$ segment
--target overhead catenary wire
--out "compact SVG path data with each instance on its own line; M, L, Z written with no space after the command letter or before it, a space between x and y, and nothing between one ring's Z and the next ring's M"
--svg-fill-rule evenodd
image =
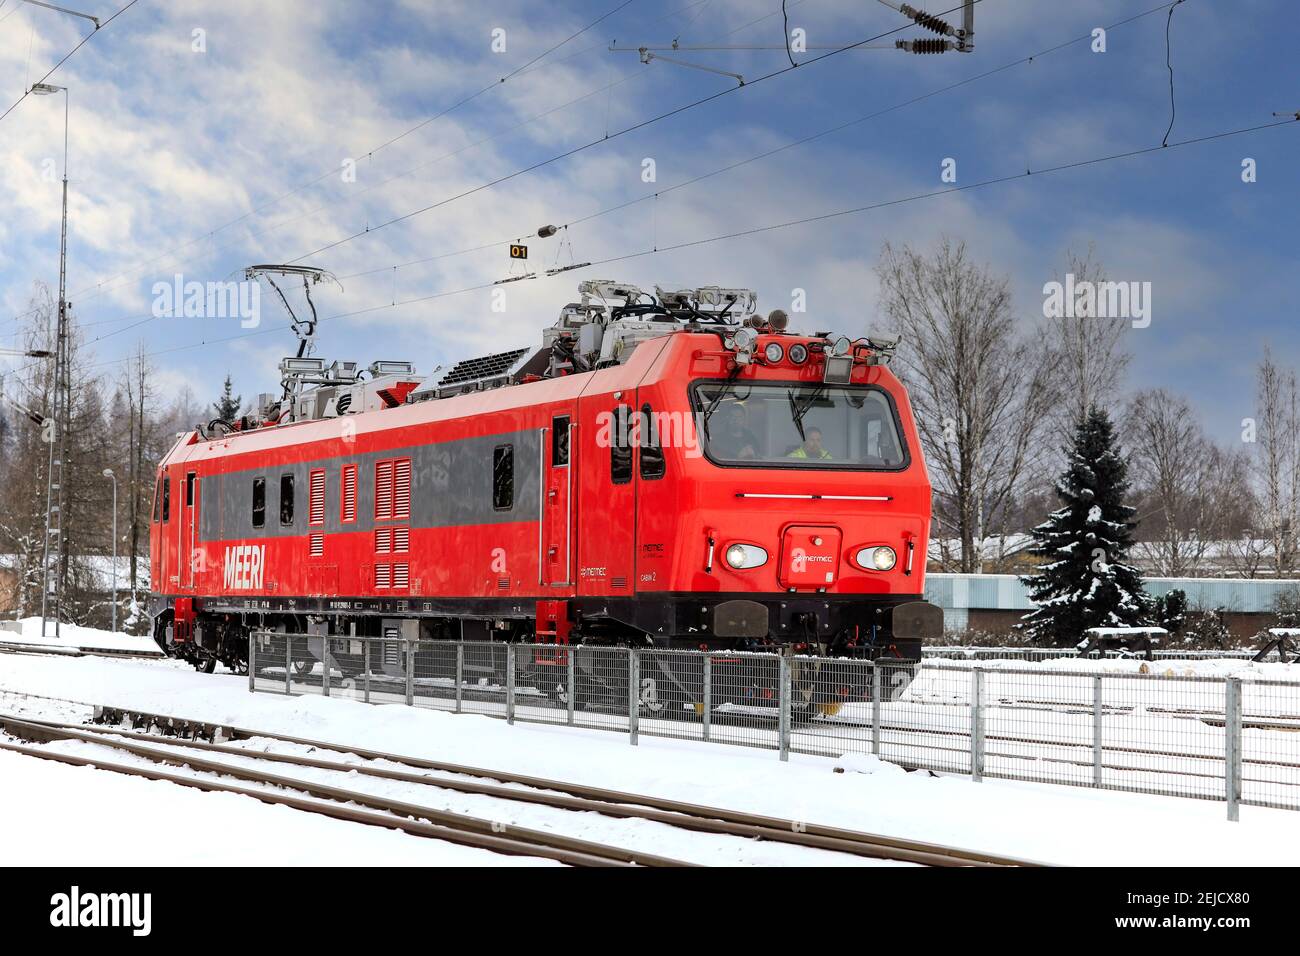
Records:
M658 190L653 195L649 194L608 207L558 225L561 230L646 202L657 199L659 195L675 191L844 130L865 122L988 78L1092 39L1090 31L1038 51L853 119ZM339 276L340 280L362 277L495 248L518 239L521 234L517 232L511 236L461 249L397 263L393 263ZM105 321L109 323L139 319L125 328L112 331L89 341L90 345L138 327L154 319L153 315L133 315ZM1170 7L1182 0L1171 0L1107 25L1104 29L1114 30ZM103 323L84 323L83 328ZM398 304L394 295L390 307Z
M140 0L131 0L110 16L96 29L86 35L43 76L34 84L30 84L20 97L2 113L0 113L0 122L6 117L31 94L31 87L44 82L51 76L86 43L93 37L100 33L116 19L136 4Z
M1101 165L1106 163L1159 153L1167 154L1179 148L1203 144L1300 123L1300 119L1288 117L1277 121L1221 131L1159 145L1142 147L1005 175L834 211L628 253L593 261L581 268L589 268L801 226L819 223L872 211L1023 180L1040 180L1047 175ZM493 288L501 280L495 279L467 287L436 292L396 302L383 304L322 317L320 322L353 317ZM289 325L277 325L146 353L144 357L150 358L285 330ZM87 368L106 367L134 359L134 357L89 364Z
M70 298L84 301L86 297L94 298L117 287L114 280L133 277L146 271L158 262L213 238L217 234L338 173L338 167L334 166L315 177L259 205L239 216L175 246L143 262L141 266L110 275L72 294ZM536 71L548 65L539 61L629 4L623 5L576 32L504 77L495 80L480 90L385 142L362 153L360 157L372 157L381 150L471 101L489 90L498 88L509 79ZM377 184L349 194L346 198L352 199L427 166L498 138L514 130L611 88L643 75L637 72L550 110L538 113L516 125L419 165ZM218 251L228 249L315 214L328 207L328 202L306 213L287 219L221 247ZM661 22L709 1L696 0L653 21ZM726 35L731 35L776 15L771 13L730 30ZM551 62L562 63L600 46L596 44ZM10 317L15 322L31 314L29 310ZM792 0L792 5L802 4L808 0Z
M768 80L788 74L797 67L782 67L748 81L742 86L729 87L650 117L537 162L443 199L358 231L288 260L291 264L296 263L360 238L369 236L388 227L411 219L581 153L587 150L715 101ZM810 66L915 26L913 22L889 30L834 49L804 61L801 66ZM965 4L958 5L942 12L940 16L961 10ZM980 3L984 0L970 0L974 3Z
M1075 45L1092 40L1092 31L962 79L772 148L671 185L662 187L655 191L562 223L557 223L557 228L569 228L639 204L649 202L665 194L673 192L853 127L860 124L999 74ZM357 278L397 268L403 268L498 247L517 238L522 232L514 236L409 261L384 265L344 275L340 279ZM1171 0L1108 25L1104 29L1113 30L1158 12L1182 0Z

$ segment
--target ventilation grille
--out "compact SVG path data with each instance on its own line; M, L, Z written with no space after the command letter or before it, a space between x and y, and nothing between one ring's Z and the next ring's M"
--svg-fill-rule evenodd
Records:
M612 588L617 589L627 589L627 577L613 577L611 583Z
M405 589L409 587L409 564L403 563L392 565L392 587L395 589Z
M346 523L355 522L357 513L357 465L348 465L343 467L342 476L342 497L341 520Z
M378 554L388 554L392 552L393 536L393 529L385 527L375 529L375 552Z
M326 493L325 472L322 468L311 471L309 481L309 524L315 526L323 525L325 518L325 499Z
M409 519L411 502L411 462L410 458L398 459L395 464L394 497L394 504L392 518L400 520Z
M409 552L409 542L410 530L406 527L398 527L392 529L392 548L395 553L405 553Z
M524 348L500 353L459 361L438 380L439 386L456 385L506 374L531 350Z
M377 590L388 589L391 587L391 582L392 578L391 571L391 566L386 564L377 564L375 567L375 586Z
M498 590L508 590L511 586L511 579L507 578L500 578L497 582Z
M375 500L375 518L381 520L388 520L392 518L393 510L393 461L381 461L376 463Z
M321 533L312 533L310 536L310 555L314 557L323 556L324 550L324 535Z

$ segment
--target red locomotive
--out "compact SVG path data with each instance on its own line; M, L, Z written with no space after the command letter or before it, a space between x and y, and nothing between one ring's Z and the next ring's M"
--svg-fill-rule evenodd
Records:
M218 659L237 671L247 668L249 633L388 636L755 650L791 644L795 653L918 659L921 641L941 633L942 612L921 600L930 520L930 486L906 393L886 365L894 342L787 332L784 312L751 316L756 297L747 290L710 288L649 295L627 284L590 280L537 347L466 360L425 379L404 363L377 363L359 375L354 364L299 357L284 361L284 398L264 396L254 421L210 424L180 438L159 467L151 533L154 635L166 650L210 672ZM679 675L668 675L688 699L694 694Z

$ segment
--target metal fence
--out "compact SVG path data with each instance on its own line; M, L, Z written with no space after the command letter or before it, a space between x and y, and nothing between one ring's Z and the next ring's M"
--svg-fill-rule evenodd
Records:
M1094 650L1082 656L1077 649L1068 647L1062 648L1008 646L1004 647L972 646L925 646L923 650L923 657L967 660L988 660L997 659L1038 661L1071 658L1092 660L1100 659L1144 658L1145 651ZM1151 652L1153 658L1175 660L1224 659L1250 660L1259 652L1249 649L1193 650L1156 649ZM1270 659L1277 659L1278 655L1276 651L1270 654Z
M871 755L906 768L1116 790L1226 801L1230 820L1242 804L1300 810L1300 682L1088 669L993 667L956 660L876 661L767 654L484 642L411 642L389 639L292 635L262 632L251 641L249 691L340 696L358 700L620 732L635 744L641 735L706 741L773 749L785 760L791 752L831 756Z

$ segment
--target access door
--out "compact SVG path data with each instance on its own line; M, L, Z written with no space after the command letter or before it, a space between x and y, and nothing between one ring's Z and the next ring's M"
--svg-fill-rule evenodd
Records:
M540 575L539 585L554 589L571 588L574 581L574 476L577 469L574 416L570 410L562 414L553 414L549 427L543 430L540 455L541 467L542 516L539 553Z
M178 543L178 567L181 590L193 592L203 570L204 554L198 540L200 505L200 480L195 471L186 471L181 484L181 505L177 523Z

